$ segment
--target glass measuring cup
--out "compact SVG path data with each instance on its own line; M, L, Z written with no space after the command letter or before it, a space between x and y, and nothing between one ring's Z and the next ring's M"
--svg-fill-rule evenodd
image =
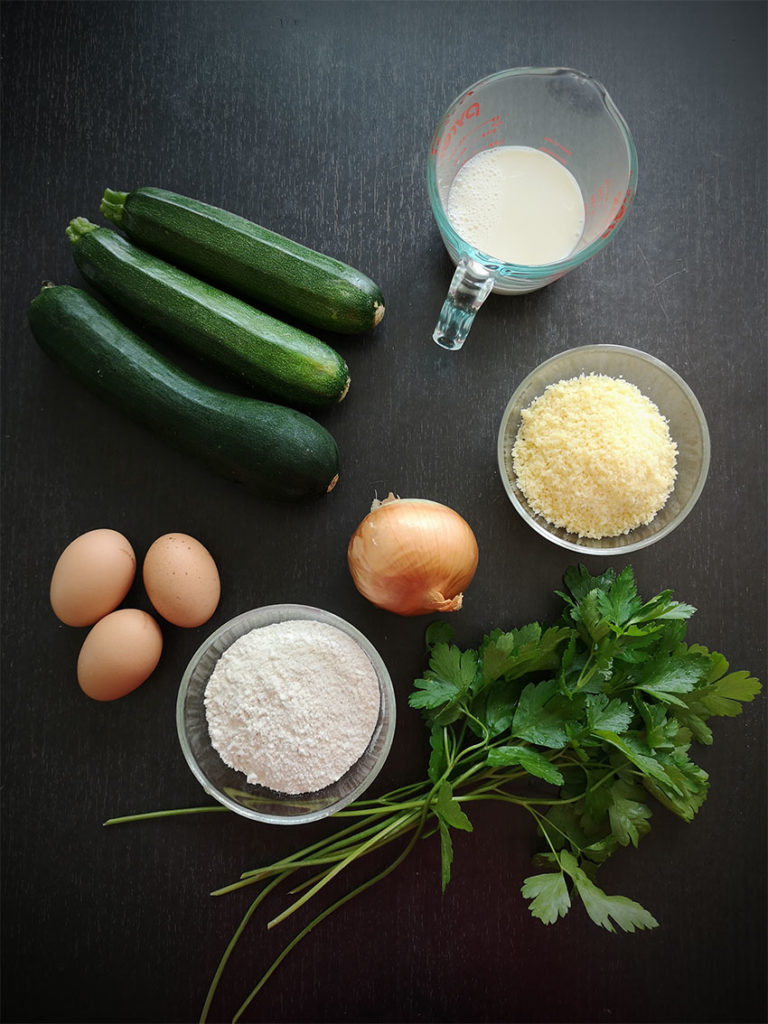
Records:
M432 339L446 349L461 349L476 313L491 291L501 294L523 294L546 286L595 255L611 238L623 220L634 198L637 178L637 158L634 143L624 119L601 84L582 72L566 68L516 68L495 73L474 84L457 98L442 117L433 136L427 166L427 182L431 206L444 243L456 269ZM576 180L584 201L585 223L580 240L569 256L552 263L530 266L505 262L476 248L458 234L447 215L446 206L451 186L462 166L480 151L501 146L522 146L540 150L563 165Z

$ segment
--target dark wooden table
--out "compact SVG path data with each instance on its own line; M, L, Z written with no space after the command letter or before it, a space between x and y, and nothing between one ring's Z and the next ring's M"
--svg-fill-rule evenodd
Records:
M712 436L712 472L697 508L674 535L630 557L645 596L667 587L699 609L688 634L766 681L766 7L764 3L5 3L2 8L3 512L2 996L4 1021L167 1022L196 1020L217 960L246 906L247 893L214 899L208 893L248 869L326 833L329 823L298 829L259 826L234 816L213 814L103 829L109 816L206 803L176 743L174 698L185 664L210 629L245 609L279 601L315 604L343 616L371 637L391 670L400 710L395 742L373 794L421 777L427 758L425 731L405 700L423 662L424 619L404 620L368 605L353 587L344 559L348 538L377 493L427 497L453 506L475 527L481 564L454 624L460 644L475 645L486 631L557 614L554 592L572 558L521 522L504 494L495 463L496 432L505 403L524 374L557 351L591 342L627 343L665 360L689 382L706 412ZM550 929L531 918L518 890L537 842L530 820L490 805L473 813L475 834L457 839L452 884L441 897L437 845L425 841L396 874L314 930L265 987L246 1021L764 1021L766 1017L766 703L762 697L739 719L718 720L714 745L696 754L711 776L711 795L690 826L659 809L639 849L618 852L602 870L602 886L640 900L661 922L655 932L611 935L591 924L579 907ZM253 497L172 451L65 377L39 352L26 324L26 307L44 279L79 284L63 228L77 214L96 219L102 190L159 185L216 203L360 267L382 284L388 302L384 323L370 336L335 340L352 368L353 388L344 404L320 417L341 446L342 480L328 499L284 508ZM502 67L553 64L581 68L605 83L632 129L641 163L637 201L618 237L595 259L545 291L517 299L490 298L460 355L439 350L430 336L451 272L427 203L424 159L436 119L462 87ZM124 531L141 556L155 536L176 529L206 542L220 565L224 593L214 621L190 633L166 627L163 659L151 681L123 701L104 705L87 700L76 685L75 662L84 631L59 625L48 606L48 579L60 550L77 534L102 525ZM229 1020L255 978L293 931L262 928L277 900L253 921L225 978L211 1019ZM590 558L590 569L624 562ZM128 601L147 607L138 585Z

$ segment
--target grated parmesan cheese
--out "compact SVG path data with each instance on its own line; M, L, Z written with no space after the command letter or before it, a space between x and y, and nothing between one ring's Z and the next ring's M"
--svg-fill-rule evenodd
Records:
M520 428L512 448L512 463L517 483L532 509L553 525L582 537L593 539L618 536L650 522L667 501L676 481L677 446L670 436L668 423L655 404L630 382L593 373L552 384L522 412Z

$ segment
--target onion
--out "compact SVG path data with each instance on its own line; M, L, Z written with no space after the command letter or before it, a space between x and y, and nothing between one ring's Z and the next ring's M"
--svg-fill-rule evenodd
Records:
M377 606L404 616L455 611L462 607L463 592L474 576L478 561L478 547L473 531L460 515L443 504L423 499L400 499L390 493L384 501L374 501L371 512L361 522L350 539L347 556L353 581L361 594Z

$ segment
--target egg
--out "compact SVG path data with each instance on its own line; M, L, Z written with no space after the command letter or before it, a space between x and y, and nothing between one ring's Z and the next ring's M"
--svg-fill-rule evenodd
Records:
M80 687L87 696L99 701L111 701L124 696L134 690L148 678L157 666L162 652L163 640L160 627L154 618L145 611L131 608L122 608L110 613L96 622L85 637L77 662L77 676Z
M215 561L207 549L193 537L182 533L169 533L156 539L146 553L142 573L147 596L158 614L171 623L180 627L191 628L201 625L210 619L218 605L220 597L220 577Z
M58 619L69 626L84 626L91 625L116 608L123 601L133 582L136 571L136 557L130 542L120 533L111 529L95 529L79 536L64 549L57 562L52 575L49 594L51 606Z

